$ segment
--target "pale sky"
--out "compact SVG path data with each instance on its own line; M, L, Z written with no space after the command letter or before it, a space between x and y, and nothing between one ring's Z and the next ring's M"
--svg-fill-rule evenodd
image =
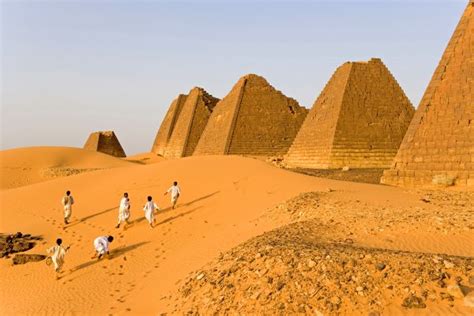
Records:
M214 96L223 98L239 78L248 73L255 73L263 76L276 88L299 101L302 106L310 107L336 68L346 61L357 61L380 57L391 71L413 104L417 106L468 0L424 1L271 1L258 1L1 1L1 149L45 145L82 147L90 132L98 130L114 130L127 154L149 151L162 119L171 101L180 93L186 93L194 86L201 86Z

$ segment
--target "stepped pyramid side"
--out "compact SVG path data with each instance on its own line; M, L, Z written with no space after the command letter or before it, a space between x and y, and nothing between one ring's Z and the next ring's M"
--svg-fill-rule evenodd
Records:
M183 105L175 125L164 152L164 157L177 158L192 155L199 139L200 138L215 105L219 99L213 97L201 88L193 88L189 93Z
M286 153L302 123L307 113L306 109L299 106L295 100L287 97L275 89L262 77L251 74L241 78L231 91L222 101L218 103L201 138L196 149L196 154L229 154L263 156L282 155Z
M343 98L331 151L330 168L340 168L347 166L354 168L388 168L396 154L406 132L415 111L411 103L395 79L380 59L371 59L368 63L357 62L353 63Z
M312 108L308 114L299 131L285 158L285 163L292 167L314 168L327 169L330 165L331 150L344 92L347 84L352 65L351 63L345 63L336 70L315 102Z
M228 149L229 136L235 123L235 114L239 105L240 105L244 87L246 84L246 79L242 77L232 89L229 94L225 96L222 100L217 103L198 142L194 152L195 155L218 155L227 154Z
M229 154L265 156L282 155L286 154L307 114L307 110L299 105L296 100L287 97L273 87L262 77L254 75L248 75L241 102L236 117L235 125L232 131L228 152Z
M335 73L321 94L301 130L286 158L286 163L291 166L310 168L340 168L347 166L354 168L385 168L389 166L395 155L415 110L399 85L380 59L374 58L367 62L353 62L342 65Z
M85 144L83 148L89 150L101 152L110 155L117 157L127 157L118 139L113 131L102 131L100 132L95 132L90 135Z
M154 141L151 151L159 155L164 156L165 154L166 147L174 129L177 120L182 109L182 107L186 100L187 95L180 94L171 104L161 124Z
M432 77L393 163L391 169L385 171L381 183L404 186L421 186L454 181L455 185L466 186L474 186L474 16L474 2L470 1L463 14Z

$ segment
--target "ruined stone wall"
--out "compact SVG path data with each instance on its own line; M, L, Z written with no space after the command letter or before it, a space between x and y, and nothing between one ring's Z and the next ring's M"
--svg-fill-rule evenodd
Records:
M196 106L194 116L190 130L188 134L186 146L185 147L184 156L191 156L194 152L205 128L214 109L219 100L210 95L203 90L202 89L201 95Z
M368 62L354 62L347 82L339 115L332 147L330 162L330 168L340 168L347 166L354 168L388 168L396 154L414 113L414 108L395 79L385 66L380 59L372 59Z
M332 144L343 96L350 72L352 67L352 63L345 63L336 70L315 102L312 108L308 114L285 158L285 163L292 167L313 168L324 169L329 168Z
M246 78L241 78L232 89L229 94L219 101L215 107L203 132L194 152L194 155L219 155L226 154L228 146L229 136L234 125L234 120L235 114L240 102L246 82Z
M240 104L235 114L236 118L235 124L230 136L231 137L227 154L264 156L281 155L286 154L298 131L308 111L299 105L296 100L287 97L272 87L264 78L254 75L249 75L245 77L247 81L244 90Z
M101 131L99 132L95 132L90 135L83 148L89 150L101 152L110 155L117 157L127 157L118 139L113 131Z
M180 94L171 104L161 124L154 141L151 151L159 155L164 156L165 154L166 147L174 129L175 124L178 118L185 100L186 102L187 95Z
M218 100L210 95L200 88L193 88L189 93L183 105L178 118L165 148L163 156L170 158L177 158L190 155L193 153L197 143L205 127L213 109Z
M456 185L465 186L474 186L474 16L474 2L470 1L444 53L418 108L390 170L385 171L382 183L405 186L414 186L429 185L444 177L452 179Z

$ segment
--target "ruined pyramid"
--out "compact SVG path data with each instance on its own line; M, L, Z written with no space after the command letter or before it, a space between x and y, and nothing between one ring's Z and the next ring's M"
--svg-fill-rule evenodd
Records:
M172 103L161 125L152 148L152 151L162 156L172 158L177 158L192 155L200 137L216 104L219 100L206 92L203 88L196 87L191 89L188 95L180 95Z
M474 1L470 1L455 31L427 88L394 161L391 168L385 171L381 183L396 185L409 186L436 184L468 186L474 186Z
M87 150L96 151L100 152L117 157L127 157L118 139L113 131L97 131L99 132L94 132L90 134L83 148Z
M401 88L381 60L373 58L367 62L348 62L340 66L335 72L315 102L285 158L285 163L291 167L329 169L346 167L355 168L383 168L389 167L403 138L414 112L413 107Z
M202 135L195 150L195 155L230 154L257 156L269 156L282 155L286 153L302 123L307 113L306 109L299 106L296 100L287 97L275 89L263 78L252 73L239 79L227 96L222 99L216 106Z

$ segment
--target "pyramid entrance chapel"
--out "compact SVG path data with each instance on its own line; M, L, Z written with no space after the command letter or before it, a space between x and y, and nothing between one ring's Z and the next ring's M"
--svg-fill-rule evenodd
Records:
M306 109L300 106L296 100L289 98L274 88L262 77L253 74L249 74L239 79L230 92L216 106L199 141L194 154L199 155L225 155L229 154L255 156L273 156L285 154L293 141L307 113Z
M99 131L91 133L83 147L84 149L94 151L101 152L113 156L122 158L127 156L126 155L118 139L113 131Z
M436 184L439 178L451 178L455 185L474 187L474 1L470 0L455 30L426 90L390 170L385 170L382 183L394 185L409 186Z
M313 105L285 158L285 163L290 167L323 169L342 168L346 166L353 168L388 168L397 152L414 113L414 108L395 79L380 59L373 58L367 62L347 62L338 67Z
M206 92L204 89L196 87L191 89L188 95L179 95L172 103L163 121L157 134L152 148L152 152L168 158L178 158L192 155L204 129L215 106L219 100Z

